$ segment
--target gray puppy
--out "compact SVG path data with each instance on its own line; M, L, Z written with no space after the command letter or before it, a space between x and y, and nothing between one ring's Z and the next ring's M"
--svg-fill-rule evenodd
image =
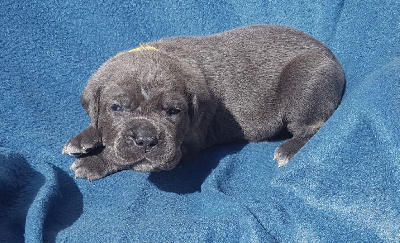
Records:
M89 81L82 94L82 104L91 118L91 124L82 132L67 142L62 152L78 157L71 167L75 172L75 176L95 180L124 169L146 172L173 169L184 156L213 145L235 141L260 142L273 137L286 130L293 136L276 149L274 156L280 166L285 165L328 119L340 104L345 84L344 73L339 63L331 51L320 42L304 33L289 27L264 25L258 25L240 28L204 37L182 37L162 39L119 54L105 62Z

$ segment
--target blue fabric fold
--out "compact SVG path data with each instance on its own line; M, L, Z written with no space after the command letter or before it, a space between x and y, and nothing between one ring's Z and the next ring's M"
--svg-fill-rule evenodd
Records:
M52 1L4 0L0 5L0 242L400 242L400 69L400 4L396 0L378 1L237 1L164 1L120 0L107 2L67 0L62 2ZM253 144L241 143L217 146L200 153L192 163L182 163L172 171L148 174L131 171L123 171L93 182L75 178L69 167L75 159L60 154L64 143L88 125L89 119L80 104L80 95L90 75L106 60L120 51L136 47L139 42L145 42L169 36L188 35L204 35L250 24L277 24L293 26L319 39L332 49L342 64L346 74L347 85L341 106L318 132L285 167L279 169L272 159L274 150L282 141Z

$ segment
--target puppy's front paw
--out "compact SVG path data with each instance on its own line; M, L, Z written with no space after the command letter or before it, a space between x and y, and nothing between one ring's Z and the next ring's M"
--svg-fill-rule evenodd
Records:
M65 145L62 152L64 154L68 154L74 156L79 156L85 154L98 147L102 146L101 137L97 129L96 129L91 126L87 128L75 137L70 139Z
M72 138L64 145L62 152L62 154L67 154L73 156L78 156L89 152L89 146L88 148L85 146L80 144L76 139Z
M70 168L75 172L75 178L86 178L90 181L96 180L104 177L116 171L116 168L107 164L107 163L98 156L86 156L88 157L79 158L72 164Z

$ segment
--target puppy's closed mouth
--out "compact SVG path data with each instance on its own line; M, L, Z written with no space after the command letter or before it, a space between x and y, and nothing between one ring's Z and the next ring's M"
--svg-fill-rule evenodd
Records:
M146 158L144 158L134 163L131 167L134 170L140 172L150 172L159 171L161 170L157 168L157 164Z

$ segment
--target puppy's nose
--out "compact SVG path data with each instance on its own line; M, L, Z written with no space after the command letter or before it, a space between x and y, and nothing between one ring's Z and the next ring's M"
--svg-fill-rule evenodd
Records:
M135 137L135 142L137 146L149 147L153 147L157 145L158 143L158 139L156 137L150 136L144 136L141 134L139 135L137 135L136 139Z
M155 147L158 143L158 138L148 131L139 131L136 135L134 140L136 145L136 146L144 148L146 152L150 151L151 148Z

